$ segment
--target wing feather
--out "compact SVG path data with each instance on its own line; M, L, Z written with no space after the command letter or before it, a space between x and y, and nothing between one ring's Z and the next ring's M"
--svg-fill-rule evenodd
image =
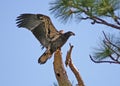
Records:
M56 29L52 23L50 18L48 16L41 14L21 14L21 15L17 17L16 21L17 21L16 23L18 27L21 27L26 28L31 31L32 31L32 32L35 36L40 42L43 46L44 47L48 48L49 45L51 41L55 40L56 39L61 35Z
M38 17L34 14L20 14L22 15L18 16L16 20L18 22L16 22L18 27L22 27L26 28L30 30L32 30L36 27L41 23L41 20L37 18Z

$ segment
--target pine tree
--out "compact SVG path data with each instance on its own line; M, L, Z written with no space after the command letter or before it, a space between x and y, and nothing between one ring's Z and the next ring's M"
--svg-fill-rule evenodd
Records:
M50 10L55 16L56 17L61 19L63 21L61 22L66 22L73 18L77 18L79 21L84 20L91 20L91 24L98 24L105 25L114 29L117 29L118 32L120 29L120 14L119 16L120 8L120 0L56 0L49 4L51 5ZM90 55L91 60L96 63L111 63L120 64L120 37L111 34L107 34L104 32L103 31L104 38L100 40L101 42L101 46L96 48L95 47L95 51L92 56ZM109 20L109 19L113 21L111 23ZM107 18L108 18L108 20L104 19Z

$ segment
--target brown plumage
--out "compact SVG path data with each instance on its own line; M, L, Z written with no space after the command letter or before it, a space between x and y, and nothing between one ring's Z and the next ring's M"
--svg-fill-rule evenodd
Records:
M21 15L17 17L16 21L17 21L16 23L19 28L21 27L26 28L31 31L41 44L43 47L44 48L45 46L46 50L43 54L43 56L42 54L38 60L38 63L43 64L47 61L57 49L62 47L66 42L68 38L72 35L74 35L74 33L70 31L65 33L63 33L62 29L61 31L57 31L53 24L52 23L49 17L45 15L41 14L21 14Z

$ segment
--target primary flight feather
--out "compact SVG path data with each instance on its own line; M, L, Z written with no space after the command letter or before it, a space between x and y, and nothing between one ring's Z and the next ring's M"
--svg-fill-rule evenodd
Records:
M57 30L52 23L50 18L48 16L41 14L21 14L21 15L17 17L16 21L17 21L16 23L19 28L21 27L26 28L31 31L41 44L42 46L46 48L46 50L43 54L43 56L42 54L38 60L38 63L43 64L47 61L57 49L62 47L66 42L69 37L76 34L72 33L74 32L69 31L65 33L61 33L63 32Z

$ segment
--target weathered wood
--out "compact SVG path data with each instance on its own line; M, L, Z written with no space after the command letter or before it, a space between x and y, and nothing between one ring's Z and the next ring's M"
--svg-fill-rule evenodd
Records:
M70 48L68 52L67 53L66 59L65 63L67 67L68 65L74 74L78 82L77 86L85 86L83 81L81 77L79 72L73 63L71 58L71 54L73 46L71 45L70 44Z
M61 52L60 50L57 50L54 55L54 60L53 64L54 68L54 72L59 85L60 86L72 86L71 82L69 80L65 69L63 64Z

